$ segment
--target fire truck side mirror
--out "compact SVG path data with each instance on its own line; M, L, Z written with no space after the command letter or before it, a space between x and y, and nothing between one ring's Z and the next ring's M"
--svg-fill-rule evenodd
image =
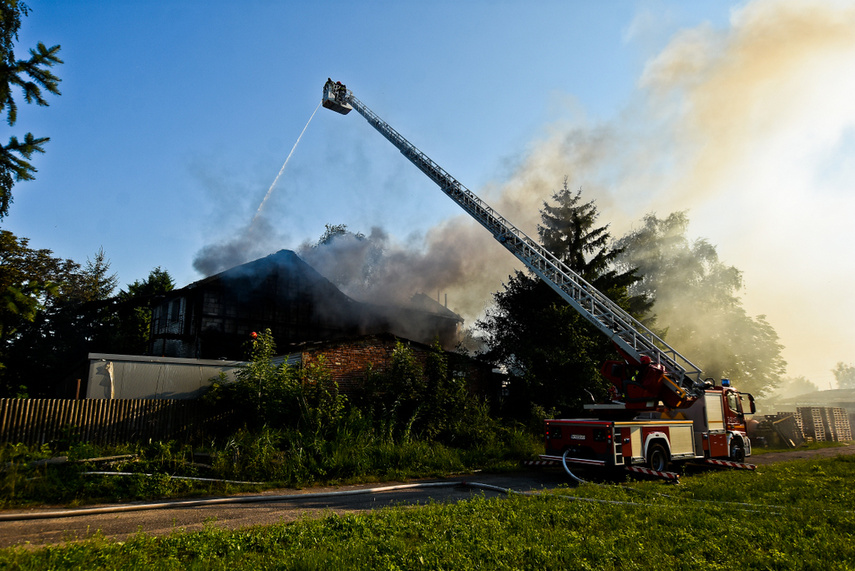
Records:
M753 395L746 393L745 393L749 400L749 405L750 413L752 414L756 413L756 406Z

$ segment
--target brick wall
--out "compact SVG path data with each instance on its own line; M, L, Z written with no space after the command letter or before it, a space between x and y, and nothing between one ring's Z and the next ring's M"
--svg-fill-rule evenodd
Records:
M412 351L415 358L424 366L428 356L434 349L422 344L401 339L389 334L383 334L363 337L353 340L322 343L301 347L301 365L306 366L317 361L322 355L325 365L343 393L351 394L358 390L369 370L379 373L386 371L390 365L394 349L399 341L407 345ZM477 394L487 396L491 385L491 373L492 367L461 355L446 352L449 373L465 375L470 389Z
M333 378L339 385L340 390L346 394L351 394L360 387L368 370L372 369L377 372L385 371L389 365L395 346L395 339L375 336L371 336L352 341L346 341L338 343L328 343L315 347L306 347L301 352L301 363L304 367L323 358L325 367L329 370Z

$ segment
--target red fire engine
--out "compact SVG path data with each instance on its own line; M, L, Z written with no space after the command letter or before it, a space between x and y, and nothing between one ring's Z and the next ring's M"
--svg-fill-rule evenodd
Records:
M360 101L341 83L328 80L323 89L323 106L344 115L354 109L465 211L484 227L531 271L556 291L561 297L614 343L623 360L604 363L602 375L613 384L610 402L585 406L592 418L546 420L546 453L544 459L568 464L639 468L662 473L671 462L698 460L735 466L747 466L743 462L751 453L751 444L746 432L744 403L747 399L750 413L755 411L753 396L737 392L726 379L717 385L702 377L701 370L540 245L514 226L408 141Z
M702 396L693 399L683 408L671 408L660 404L650 410L629 415L623 403L592 405L586 407L599 418L551 419L546 421L546 459L574 464L624 468L643 466L655 472L664 472L669 463L690 460L701 460L733 467L740 466L751 453L751 444L746 432L744 401L747 397L751 412L754 411L753 397L737 392L725 379L720 386L707 385Z

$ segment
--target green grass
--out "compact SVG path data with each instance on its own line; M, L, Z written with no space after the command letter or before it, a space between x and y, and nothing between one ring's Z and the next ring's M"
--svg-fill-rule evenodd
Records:
M102 539L29 551L22 548L0 550L0 568L17 569L434 569L619 569L623 570L790 569L855 569L855 493L851 490L855 467L855 457L839 456L832 459L794 462L765 467L759 472L712 472L684 479L678 487L652 482L605 486L589 484L536 496L484 497L459 503L393 508L362 515L331 516L241 531L228 531L211 526L201 532L156 537L140 534L121 544Z

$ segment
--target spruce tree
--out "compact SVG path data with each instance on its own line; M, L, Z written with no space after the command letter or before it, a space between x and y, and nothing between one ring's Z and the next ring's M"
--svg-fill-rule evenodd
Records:
M616 356L612 344L545 283L531 273L517 272L494 297L494 305L479 325L484 332L488 348L483 356L506 366L512 378L508 402L514 410L507 411L516 416L525 416L533 406L563 414L579 409L582 404L605 397L606 385L598 373L602 362ZM644 296L629 297L626 289L638 280L633 269L616 270L614 263L621 250L611 247L612 239L607 225L597 226L599 214L593 201L584 202L580 191L570 191L566 179L562 189L552 195L552 203L544 203L538 232L542 245L600 291L638 317L650 308Z

